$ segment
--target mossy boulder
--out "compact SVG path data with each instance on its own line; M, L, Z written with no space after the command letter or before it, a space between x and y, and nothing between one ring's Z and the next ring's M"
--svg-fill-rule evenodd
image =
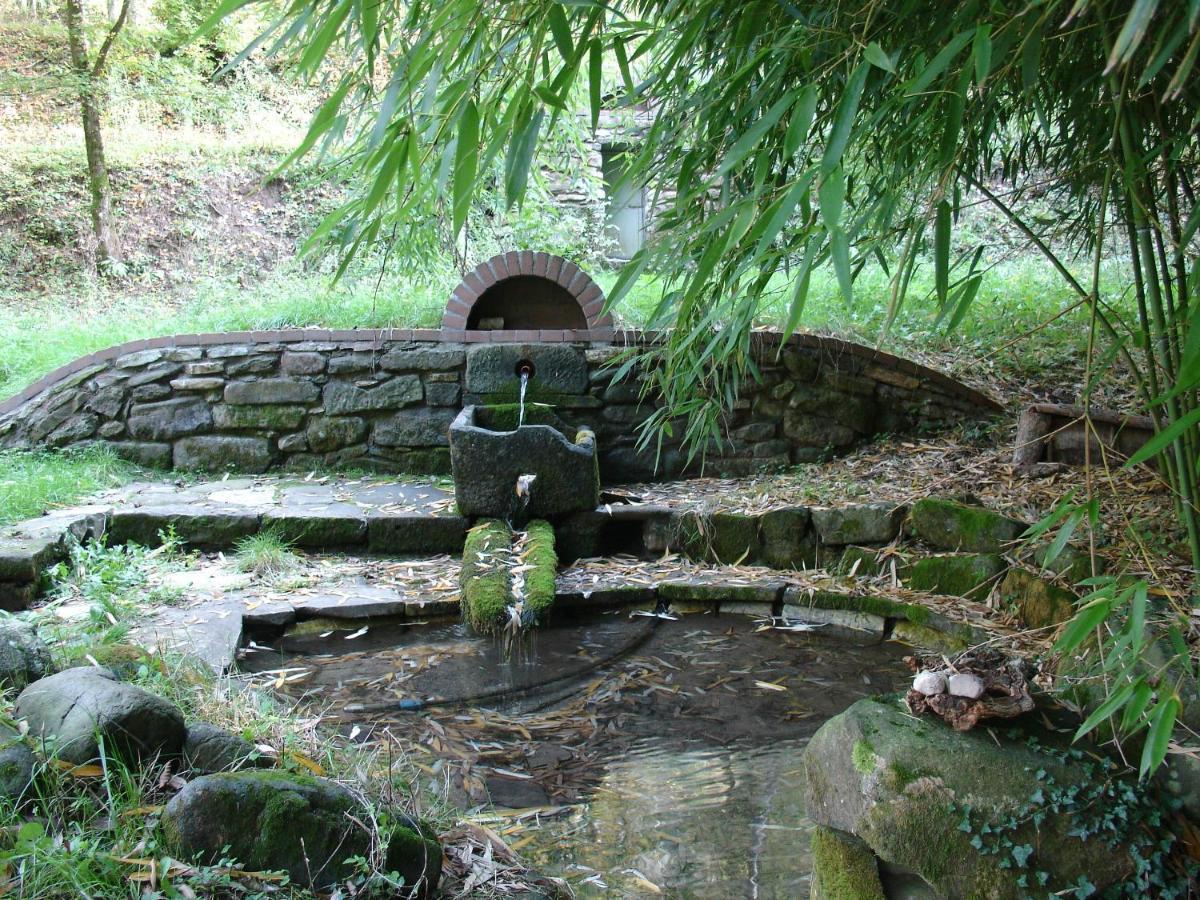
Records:
M1087 778L1082 765L1058 745L1062 736L1011 729L981 729L959 733L938 721L911 717L899 696L861 700L823 725L804 752L808 814L818 825L857 836L882 860L919 875L943 897L1016 898L1030 895L1023 883L1036 884L1037 873L1044 873L1047 892L1060 891L1086 877L1099 893L1125 879L1132 870L1131 858L1121 841L1094 833L1086 840L1078 836L1081 824L1067 804L1053 804L1051 794L1067 796Z
M813 831L811 840L812 874L810 900L884 900L885 896L875 855L865 843L851 835L818 825Z
M1007 566L998 554L970 553L966 554L943 554L928 556L914 561L909 571L906 582L911 589L978 600L986 596L994 582Z
M898 578L905 579L910 569L910 563L907 558L893 553L882 553L880 548L855 546L847 546L843 551L836 567L839 573L848 575L852 573L857 576L872 576L890 574L894 566Z
M1001 583L1000 594L1002 599L1014 606L1023 623L1030 628L1050 628L1066 622L1074 614L1076 597L1073 593L1029 571L1018 568L1011 568Z
M354 794L334 781L274 771L248 771L202 776L188 783L167 805L160 820L165 846L178 858L212 865L227 857L249 870L286 872L294 884L326 891L355 873L352 857L370 857L376 837L387 840L385 869L400 872L411 895L427 896L435 891L441 870L441 848L427 827L407 817L377 815L378 822L394 821L383 835L372 835L361 823L371 820Z
M162 670L163 664L161 659L149 653L144 647L124 642L100 642L72 647L68 653L70 666L81 667L97 665L111 672L120 680L129 680L135 677L142 668Z
M50 652L31 624L19 619L7 617L0 620L0 686L19 689L53 672L53 666Z
M1026 524L986 508L938 498L927 498L914 503L909 514L909 529L920 541L934 548L967 552L994 553L1002 551L1025 531Z

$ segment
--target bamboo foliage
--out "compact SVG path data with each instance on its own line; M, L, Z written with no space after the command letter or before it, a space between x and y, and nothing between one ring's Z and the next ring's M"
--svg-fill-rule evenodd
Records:
M782 0L440 0L293 0L255 45L292 54L299 72L315 79L331 51L345 60L295 157L319 151L338 155L362 188L318 227L311 241L332 243L345 262L377 242L403 245L412 231L438 219L460 230L472 195L499 183L509 204L521 203L539 145L563 132L583 104L593 128L606 97L605 71L620 73L617 104L651 104L657 117L630 161L628 180L649 186L661 211L653 238L623 271L608 300L615 304L643 272L658 272L664 288L650 326L672 329L666 344L650 351L648 388L666 404L646 425L646 442L682 426L693 450L721 441L723 416L754 371L749 334L764 303L785 291L790 332L801 319L813 267L831 264L847 304L855 303L855 276L869 260L878 260L891 276L890 322L904 305L918 260L932 255L939 326L957 327L980 291L982 246L955 254L954 225L966 191L983 192L1063 276L1132 372L1160 433L1144 456L1160 453L1197 566L1200 562L1197 464L1200 459L1200 342L1195 187L1199 98L1200 0L907 0L801 4ZM1070 201L1063 228L1077 249L1095 254L1093 277L1080 280L1017 210L1029 177ZM1138 321L1128 329L1099 294L1097 278L1106 235L1123 233L1133 265ZM212 23L248 1L227 0Z

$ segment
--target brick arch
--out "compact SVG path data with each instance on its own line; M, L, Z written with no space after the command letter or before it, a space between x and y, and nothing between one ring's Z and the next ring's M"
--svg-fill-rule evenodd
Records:
M510 251L491 258L466 275L454 290L443 316L442 327L448 330L479 330L479 319L503 317L505 331L558 329L590 331L614 326L611 316L603 314L604 296L599 286L577 265L561 257L542 252Z

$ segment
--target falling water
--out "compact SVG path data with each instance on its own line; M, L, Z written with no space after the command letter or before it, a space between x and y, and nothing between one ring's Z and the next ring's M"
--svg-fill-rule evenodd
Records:
M530 374L528 368L523 368L520 372L519 405L518 429L523 425L525 396Z

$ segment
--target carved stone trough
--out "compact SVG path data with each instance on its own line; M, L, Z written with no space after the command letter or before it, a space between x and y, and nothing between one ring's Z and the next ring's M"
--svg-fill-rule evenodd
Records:
M595 435L591 430L569 428L544 404L526 403L524 424L518 426L518 405L468 406L453 420L449 432L451 464L459 513L469 517L490 517L510 519L516 516L553 519L580 511L596 509L599 501L599 477ZM517 495L518 478L533 475L524 504Z

